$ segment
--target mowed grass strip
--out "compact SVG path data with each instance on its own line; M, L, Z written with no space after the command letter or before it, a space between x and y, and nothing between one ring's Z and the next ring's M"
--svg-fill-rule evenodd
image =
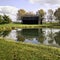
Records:
M28 44L20 42L17 42L7 41L4 39L0 39L0 60L60 60L60 48L53 47L49 46L40 45L32 44Z
M0 30L4 30L8 29L6 30L12 29L21 28L21 29L34 28L60 28L60 25L58 25L54 23L50 24L51 23L41 24L43 25L39 24L31 24L33 25L29 24L31 25L27 24L19 24L12 23L8 24L1 24L0 26Z

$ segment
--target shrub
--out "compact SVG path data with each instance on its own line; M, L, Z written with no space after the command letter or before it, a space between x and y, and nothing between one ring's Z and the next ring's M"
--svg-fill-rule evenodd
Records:
M4 22L3 20L3 23L11 23L12 22L10 18L8 17L10 16L4 15L3 18Z
M1 15L0 16L0 24L4 23L3 22L3 19Z

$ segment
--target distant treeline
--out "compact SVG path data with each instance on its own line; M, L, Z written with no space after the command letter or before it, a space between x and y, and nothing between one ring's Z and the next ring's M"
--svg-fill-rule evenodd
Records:
M44 9L41 9L36 12L37 13L29 12L28 12L23 9L18 10L18 15L17 13L18 20L22 20L23 16L39 16L39 19L42 25L43 20L47 17L44 16L47 16L48 21L52 23L53 19L56 21L58 21L60 24L60 8L58 8L54 11L51 9L48 10L48 12L44 11Z

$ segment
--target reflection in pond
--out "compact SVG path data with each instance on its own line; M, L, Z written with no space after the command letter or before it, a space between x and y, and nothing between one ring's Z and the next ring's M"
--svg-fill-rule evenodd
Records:
M55 29L49 28L51 29L47 28L41 28L43 29L39 28L41 29L20 29L8 31L0 31L0 38L1 36L7 38L12 39L19 42L21 41L22 42L29 43L42 44L50 45L55 46L59 46L60 44L60 29Z
M21 32L22 35L28 38L31 37L38 37L38 29L23 29Z
M4 36L2 37L8 36L8 35L11 31L12 30L6 31L7 30L3 31L0 31L0 36Z
M40 43L43 43L44 39L45 39L44 32L42 29L39 29L39 35L37 39Z
M54 37L55 33L54 35L53 31L51 27L50 32L48 32L48 34L49 40L48 38L49 41L48 42L52 44L54 41Z
M22 41L22 43L25 39L25 38L22 34L21 36L21 31L16 31L17 35L17 41Z
M60 45L60 31L58 32L56 32L54 37L56 42L56 43Z
M38 29L22 29L21 31L17 31L17 39L18 41L22 41L32 43L39 43L38 40L35 39L38 37Z

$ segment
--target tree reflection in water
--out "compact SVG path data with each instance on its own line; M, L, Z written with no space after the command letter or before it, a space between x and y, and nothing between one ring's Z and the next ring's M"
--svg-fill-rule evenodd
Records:
M60 45L60 31L55 33L55 38L54 36L56 43Z
M60 45L60 34L59 30L54 29L50 28L52 29L48 29L50 30L47 35L48 39L48 43L49 45L58 46Z
M45 39L44 31L41 29L39 29L39 35L37 40L41 43L43 43Z
M7 31L9 30L5 31L7 30L3 31L0 31L0 37L4 37L7 38L7 37L14 40L15 38L15 41L19 41L28 43L32 43L39 44L39 43L49 45L60 45L60 30L56 29L49 29L51 28L47 29L40 28L38 29L29 29L15 30L11 30ZM57 30L57 31L56 32L56 30ZM55 32L54 33L54 31L55 31Z
M8 34L12 31L10 30L6 30L4 31L0 31L0 36L4 37L8 36Z
M21 31L16 31L17 35L17 41L25 42L24 41L25 39L23 35L21 35Z
M28 42L39 43L39 42L42 43L43 43L43 42L45 38L44 34L42 30L43 29L22 29L21 31L17 31L17 40L20 41L25 42L23 41Z
M38 29L22 29L21 31L17 31L17 40L20 41L24 42L26 39L31 40L32 40L37 37L38 37Z
M51 27L49 34L48 32L49 41L47 41L51 44L52 44L54 40L54 35L56 34L53 33L53 29Z

